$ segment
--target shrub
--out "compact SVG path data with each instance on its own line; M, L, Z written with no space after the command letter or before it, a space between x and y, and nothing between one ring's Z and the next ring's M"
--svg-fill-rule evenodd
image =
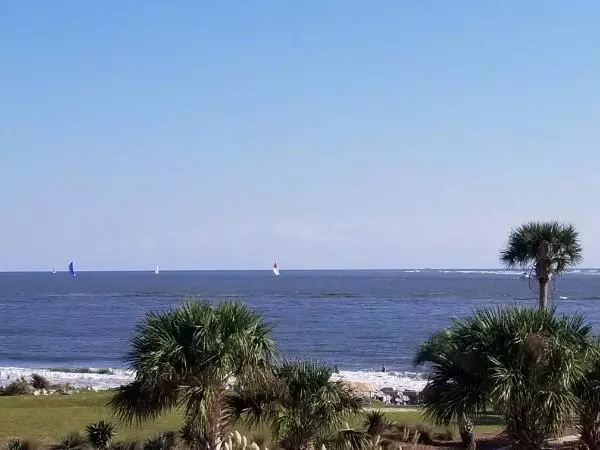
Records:
M86 437L80 434L76 433L67 436L61 440L60 444L57 447L61 450L78 450L82 449L86 447L87 441Z
M26 379L22 377L14 381L4 388L3 395L11 396L24 395L28 395L32 393L32 388L29 384Z
M6 450L33 450L37 449L38 445L37 445L31 441L18 439L11 439L8 443L6 448L8 449Z
M69 394L76 390L75 389L71 384L67 383L63 384L61 384L51 385L51 389L53 389L59 394Z
M113 450L138 450L141 448L140 444L136 441L122 441L111 445L110 449Z
M107 449L111 442L114 437L114 424L102 420L98 422L90 424L86 428L88 440L91 445L95 448L99 450Z
M455 435L452 429L446 429L442 431L435 434L435 439L439 441L452 441L455 439Z
M419 435L420 436L417 442L420 443L427 445L431 445L433 442L433 437L434 433L432 428L430 426L423 424L418 424L416 428Z
M170 450L174 448L176 443L176 437L174 432L165 432L151 438L146 441L144 445L143 450Z
M366 429L367 433L372 436L380 435L389 428L391 424L383 412L379 410L373 410L365 414L365 419L363 425Z
M35 389L41 390L43 389L47 390L49 389L51 385L48 379L36 373L34 373L31 377L31 386Z
M401 423L394 423L389 426L389 431L386 432L386 437L398 441L408 443L418 443L428 445L433 444L433 437L434 433L432 428L424 424L412 425Z

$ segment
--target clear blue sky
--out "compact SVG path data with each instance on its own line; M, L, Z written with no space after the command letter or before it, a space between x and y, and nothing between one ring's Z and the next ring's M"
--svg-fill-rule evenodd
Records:
M600 26L600 1L348 1L344 0L177 2L108 0L92 2L53 0L0 2L0 270L44 270L64 267L73 257L79 269L151 269L156 263L165 268L268 268L276 258L284 268L494 267L510 227L530 219L557 219L573 222L581 232L586 266L600 266Z

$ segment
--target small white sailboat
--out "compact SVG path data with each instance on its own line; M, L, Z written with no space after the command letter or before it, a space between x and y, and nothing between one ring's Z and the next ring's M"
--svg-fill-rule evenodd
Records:
M272 270L275 276L279 276L280 274L279 267L276 261L273 265Z
M154 272L157 276L159 273L159 266L157 265L154 271Z
M53 267L52 272L52 274L56 274L57 272L55 267Z

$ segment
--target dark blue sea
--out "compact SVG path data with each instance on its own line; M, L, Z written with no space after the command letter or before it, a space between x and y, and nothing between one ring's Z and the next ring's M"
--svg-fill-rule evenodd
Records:
M495 305L536 305L535 293L519 273L506 271L366 270L362 271L284 271L277 279L270 271L164 271L157 275L152 272L82 272L74 279L66 273L0 273L0 367L121 367L134 325L149 311L166 309L192 297L209 300L236 299L261 312L274 326L274 333L283 354L291 358L311 358L338 365L342 371L374 371L384 365L391 370L412 371L411 360L416 346L431 333L449 324L452 317L469 315L474 308ZM588 269L565 274L553 283L552 296L561 311L581 311L596 328L600 328L600 271Z

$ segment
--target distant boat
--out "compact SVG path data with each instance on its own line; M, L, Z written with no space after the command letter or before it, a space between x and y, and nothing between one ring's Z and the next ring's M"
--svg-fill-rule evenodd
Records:
M57 273L56 268L53 268L52 270L52 274L56 274Z
M155 269L154 273L158 275L159 273L159 266L157 265Z
M71 275L71 276L75 277L76 275L75 271L74 270L74 266L72 261L71 261L68 266L68 270Z
M273 265L272 270L275 276L279 276L280 274L279 268L277 263L276 261Z

